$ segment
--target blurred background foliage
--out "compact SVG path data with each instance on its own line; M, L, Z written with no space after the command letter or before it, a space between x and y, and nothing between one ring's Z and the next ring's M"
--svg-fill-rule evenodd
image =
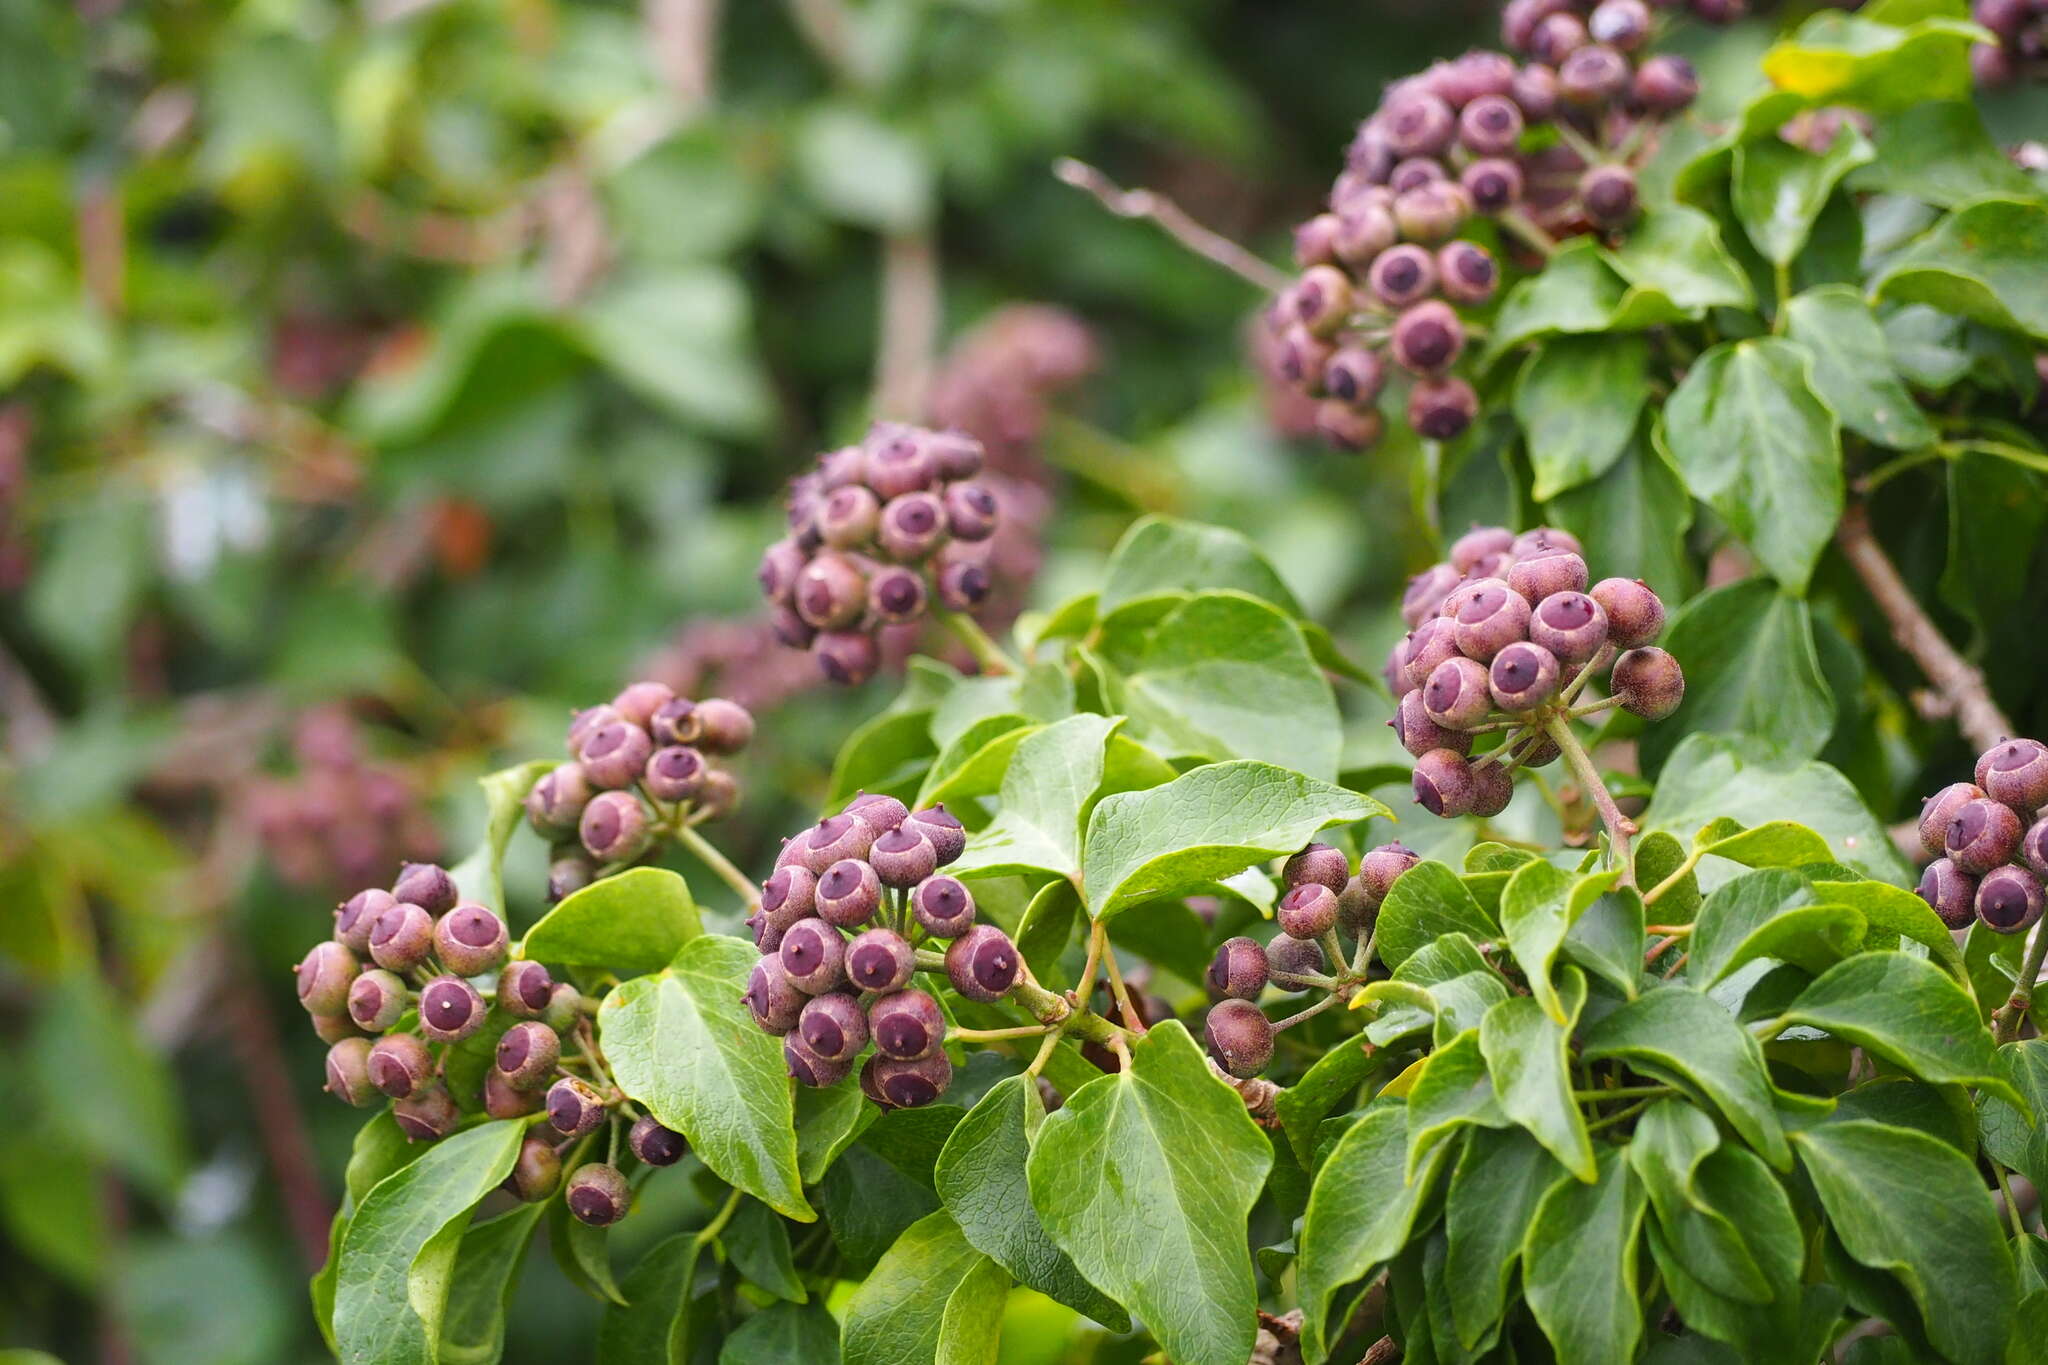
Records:
M110 1362L282 1362L320 1358L302 1279L318 1263L356 1115L319 1095L321 1046L298 1023L285 969L336 899L412 856L462 856L482 825L475 775L554 748L564 714L645 671L765 707L732 853L756 869L823 793L834 748L895 686L828 694L755 626L754 559L779 526L778 486L818 450L858 434L877 401L994 429L1022 483L1058 492L1029 601L1051 604L1086 582L1136 511L1208 517L1251 533L1351 652L1374 663L1392 635L1391 586L1432 555L1398 443L1365 461L1318 454L1277 435L1241 350L1252 290L1053 179L1051 159L1069 153L1152 187L1277 262L1384 81L1491 34L1493 7L1478 0L643 0L0 0L0 1083L13 1100L0 1143L0 1346ZM1845 647L1841 762L1880 810L1895 810L1928 759L1919 718ZM537 1263L514 1304L507 1360L587 1360L597 1306ZM1514 513L1515 483L1479 441L1446 497L1445 520ZM541 848L515 843L514 928L538 908ZM1006 1332L1005 1360L1056 1358L1058 1332ZM1729 65L1754 58L1768 22L1713 37ZM668 1225L640 1218L619 1230L621 1264ZM1992 116L2012 136L2038 104ZM996 316L1021 299L1067 311Z

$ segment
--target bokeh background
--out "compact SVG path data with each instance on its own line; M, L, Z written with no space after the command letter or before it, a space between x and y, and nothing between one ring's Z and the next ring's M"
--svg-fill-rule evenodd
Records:
M816 451L858 434L879 399L979 430L1042 536L1013 546L1014 605L1062 598L1143 509L1228 521L1265 544L1310 608L1368 661L1385 651L1391 584L1429 556L1398 439L1367 460L1292 441L1242 359L1253 289L1053 178L1061 154L1153 188L1278 262L1384 81L1492 33L1494 5L1471 0L275 0L0 0L0 1095L0 1343L80 1361L270 1365L323 1358L305 1301L358 1115L319 1094L322 1047L302 1024L287 970L338 899L410 857L459 856L478 838L477 774L555 750L565 714L639 675L747 700L762 716L728 850L754 870L819 800L837 744L894 686L830 693L759 625L752 569L779 522L778 486ZM588 1360L597 1307L536 1256L513 1304L507 1361ZM1879 809L1893 808L1916 775L1878 749L1844 762ZM1511 514L1509 482L1476 460L1445 514ZM510 866L515 929L538 910L542 849L522 837ZM1708 73L1760 50L1772 21L1755 21L1695 45ZM620 1264L669 1227L636 1219L616 1234ZM1047 1346L1009 1333L1005 1360L1047 1359ZM1868 703L1912 723L1898 697L1870 685Z

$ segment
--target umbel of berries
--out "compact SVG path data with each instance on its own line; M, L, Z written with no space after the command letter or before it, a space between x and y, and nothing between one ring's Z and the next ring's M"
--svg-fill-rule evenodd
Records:
M724 698L688 699L659 682L643 681L628 685L613 700L575 713L565 735L570 758L538 779L525 797L525 810L531 826L553 844L548 897L553 902L586 884L604 869L632 864L650 851L666 829L720 818L734 809L740 796L736 780L721 763L750 743L755 722L745 707Z
M877 638L883 627L918 622L933 610L972 613L991 595L990 547L1001 509L992 488L976 480L985 459L982 444L967 434L878 421L862 443L822 455L814 469L792 480L788 497L789 535L769 547L761 561L758 580L772 611L776 633L787 646L811 650L828 679L852 686L871 678L881 658Z
M1497 815L1512 800L1514 771L1555 762L1573 739L1570 720L1616 707L1653 722L1671 715L1684 697L1684 675L1676 659L1653 643L1662 632L1666 612L1657 594L1641 581L1616 577L1594 581L1577 539L1552 527L1515 534L1500 527L1475 527L1452 544L1450 558L1411 579L1401 609L1411 629L1391 650L1384 675L1398 704L1391 726L1414 759L1413 788L1417 802L1436 816ZM1604 678L1607 697L1587 701L1586 690ZM1581 777L1591 764L1573 762Z
M966 830L942 805L912 812L891 796L862 794L840 811L786 841L749 925L761 954L742 999L762 1030L782 1038L789 1073L805 1086L835 1085L860 1065L863 1090L887 1107L915 1107L936 1101L951 1082L951 1064L943 1049L947 1021L936 996L918 985L918 948L943 954L943 978L959 996L982 1003L1007 996L1023 975L1022 956L1001 929L977 922L975 899L965 883L942 872L965 850Z
M2048 745L2029 738L2009 738L1982 753L1976 764L1972 781L1954 783L1925 801L1918 829L1923 846L1934 859L1925 870L1917 890L1949 927L1961 929L1974 918L1991 931L2012 935L2030 930L2042 917L2048 872Z
M1662 123L1683 111L1697 94L1697 77L1683 57L1647 53L1656 18L1644 0L1512 0L1504 13L1503 40L1522 60L1479 49L1388 85L1375 112L1359 126L1323 211L1297 227L1295 256L1302 273L1267 309L1265 358L1277 380L1318 401L1317 427L1331 444L1354 450L1372 447L1383 435L1382 395L1398 378L1406 421L1423 438L1445 441L1463 432L1478 412L1477 394L1455 370L1467 344L1467 316L1490 305L1502 281L1503 262L1467 233L1486 218L1537 268L1559 237L1592 232L1615 236L1637 216L1636 170L1656 148ZM1699 0L1696 10L1736 11L1730 0Z

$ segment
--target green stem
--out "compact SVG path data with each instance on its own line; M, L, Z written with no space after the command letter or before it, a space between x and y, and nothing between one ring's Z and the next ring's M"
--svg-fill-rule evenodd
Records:
M1680 1093L1675 1087L1666 1085L1646 1085L1629 1087L1578 1089L1573 1090L1573 1099L1580 1102L1623 1099L1656 1098Z
M1587 1132L1597 1131L1637 1116L1653 1102L1648 1099L1643 1099L1623 1109L1597 1119L1587 1125Z
M1693 871L1704 854L1704 850L1696 847L1687 856L1677 869L1669 875L1642 897L1646 907L1655 903L1660 897L1683 881L1685 877Z
M1858 492L1868 495L1901 474L1926 463L1950 458L1949 453L1940 443L1896 456L1855 482Z
M2015 1238L2024 1241L2028 1234L2023 1217L2020 1212L2005 1167L1993 1160L1991 1164L1997 1185L2003 1198L2008 1218Z
M2048 472L2048 455L2007 442L1977 439L1943 442L1939 448L1943 454L1980 453L2007 460L2037 471Z
M696 1234L693 1240L696 1248L701 1249L717 1239L733 1217L742 1197L742 1192L737 1188L733 1188L719 1211L706 1226Z
M1792 294L1792 282L1789 262L1781 262L1774 265L1773 278L1776 306L1772 323L1772 334L1783 334L1789 323L1788 305Z
M1995 1041L2002 1044L2016 1038L2023 1018L2030 1008L2034 990L2041 972L2044 957L2048 957L2048 929L2037 923L2026 951L2010 997L1991 1017Z
M676 828L676 838L740 896L749 912L757 910L760 904L760 889L714 846L691 826L683 825Z
M1032 1037L1039 1037L1047 1032L1051 1026L1043 1024L993 1029L952 1028L947 1031L947 1037L954 1040L980 1042L999 1041Z
M1599 772L1563 717L1553 715L1544 724L1545 731L1559 747L1567 762L1593 802L1610 837L1610 854L1622 873L1618 885L1633 886L1634 874L1629 841L1636 827L1620 810Z
M1547 258L1556 256L1560 248L1558 241L1519 209L1510 209L1497 214L1495 221Z
M1015 675L1022 671L1021 666L966 613L942 608L933 613L969 651L985 675Z
M1332 993L1295 1014L1273 1023L1272 1027L1275 1032L1280 1032L1317 1015L1330 1008L1341 999L1340 995Z

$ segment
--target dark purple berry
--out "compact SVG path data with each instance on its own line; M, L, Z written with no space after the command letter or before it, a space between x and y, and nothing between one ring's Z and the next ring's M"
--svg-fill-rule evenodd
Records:
M371 1046L369 1040L359 1037L349 1037L332 1044L325 1059L325 1090L351 1106L364 1108L379 1099L378 1089L369 1076L368 1062Z
M638 1160L651 1167L667 1167L676 1164L688 1152L688 1143L684 1135L663 1125L651 1115L644 1115L635 1121L628 1133L628 1146Z
M809 556L793 539L783 539L772 544L762 555L757 572L757 580L765 599L772 604L787 606L792 604L792 596L798 577Z
M1482 304L1491 298L1497 286L1499 277L1495 260L1483 247L1468 241L1458 240L1445 244L1436 255L1440 287L1447 298L1463 304Z
M1593 585L1588 593L1606 614L1609 640L1620 649L1630 649L1653 642L1662 633L1665 617L1662 601L1640 580L1608 578Z
M883 1056L899 1060L913 1060L930 1055L939 1048L945 1034L945 1021L936 1001L927 991L906 989L881 996L867 1007L868 1029L877 1049Z
M843 812L825 818L807 832L800 857L804 866L821 877L832 867L843 860L865 858L875 837L866 824Z
M519 1090L499 1071L492 1069L485 1072L481 1088L483 1109L487 1116L496 1119L520 1118L538 1112L544 1104L544 1095L538 1090Z
M1514 789L1512 774L1499 763L1482 759L1471 765L1474 784L1471 813L1482 818L1490 818L1503 812L1513 799Z
M1211 993L1218 998L1257 999L1268 981L1269 967L1265 947L1249 937L1237 937L1227 940L1219 946L1206 974L1206 982Z
M892 930L876 928L858 935L848 945L845 956L845 968L849 981L861 990L880 994L898 990L907 985L915 971L914 952L909 942Z
M1565 591L1544 596L1532 611L1528 637L1535 644L1547 650L1563 663L1582 663L1595 657L1607 642L1608 625L1605 613L1595 599L1581 591Z
M653 832L646 809L638 797L631 792L614 790L599 793L586 807L579 823L579 836L585 850L600 863L627 863L640 856L652 844Z
M1430 813L1443 818L1454 818L1469 813L1475 792L1475 785L1470 766L1463 756L1450 749L1437 749L1418 758L1412 777L1413 792L1417 803Z
M971 893L963 882L948 876L932 876L918 885L911 895L912 909L920 925L935 937L954 938L965 933L975 922L976 906Z
M423 963L432 951L434 926L432 917L424 908L409 902L397 901L378 917L370 932L370 954L380 967L402 974Z
M1255 1076L1270 1063L1274 1047L1274 1034L1271 1023L1253 1001L1227 998L1210 1008L1205 1026L1205 1040L1210 1056L1231 1075L1243 1078Z
M942 606L954 611L972 611L986 602L992 591L993 584L986 564L976 559L953 559L941 563L936 576L936 590Z
M459 893L453 880L445 869L430 863L409 863L404 865L392 888L392 895L397 901L415 904L434 917L445 913L456 904Z
M552 1074L560 1058L560 1040L555 1032L537 1020L523 1020L512 1025L501 1035L494 1054L495 1067L516 1089L529 1090L541 1086Z
M938 866L946 866L958 859L965 847L967 835L963 826L941 803L908 814L902 822L902 827L921 833L930 841L936 852Z
M2038 878L2048 879L2048 816L2032 824L2023 837L2019 857Z
M922 831L906 824L879 836L870 851L869 860L881 884L892 888L907 889L932 876L938 865L938 851Z
M461 1122L461 1112L443 1085L435 1084L421 1087L392 1105L393 1118L409 1142L436 1141L450 1134Z
M1282 879L1290 889L1311 882L1325 885L1334 892L1340 891L1351 875L1350 860L1342 851L1327 844L1312 842L1288 859L1282 868Z
M2044 893L2041 882L2028 870L2015 866L2001 866L1984 875L1978 885L1975 903L1976 915L1988 929L2001 934L2021 933L2033 927L2043 914Z
M1987 798L1985 791L1973 783L1959 782L1951 784L1923 802L1918 828L1921 845L1928 854L1938 857L1944 852L1949 827L1961 808L1971 802Z
M1458 656L1454 621L1435 615L1421 622L1406 640L1407 649L1403 658L1402 687L1394 689L1398 692L1426 686L1429 677L1443 662Z
M2008 739L1994 747L1983 764L1980 784L1990 798L2003 803L2029 818L2048 802L2048 747L2035 739Z
M1515 206L1522 197L1524 182L1520 167L1514 162L1500 158L1488 158L1476 161L1465 167L1460 176L1460 182L1477 212L1490 215L1500 213ZM1464 302L1460 293L1448 288L1446 292Z
M899 826L909 813L906 805L897 798L881 793L862 792L846 805L842 813L854 817L867 826L874 837Z
M509 952L509 937L504 922L488 908L475 903L458 904L439 920L434 928L435 951L444 967L459 976L477 976L496 969L505 962Z
M1316 215L1296 226L1294 236L1294 259L1297 266L1304 268L1312 265L1330 263L1335 259L1335 243L1340 221L1336 214L1327 212Z
M373 1085L387 1096L398 1099L410 1096L428 1083L434 1072L433 1060L421 1038L409 1033L388 1035L375 1041L366 1057L367 1074Z
M1489 670L1489 689L1494 701L1504 710L1512 713L1532 710L1550 700L1557 692L1560 685L1560 671L1557 659L1549 650L1530 642L1518 641L1508 645L1495 656Z
M1504 576L1510 587L1532 604L1559 593L1583 593L1587 586L1589 574L1584 558L1563 546L1545 545L1517 557Z
M622 1220L631 1208L631 1189L625 1177L616 1167L603 1163L591 1163L579 1167L569 1175L564 1187L565 1202L571 1214L584 1224L595 1227L608 1227Z
M1367 408L1376 401L1385 384L1386 370L1378 352L1359 345L1349 345L1337 348L1325 364L1321 375L1324 391L1344 403Z
M739 703L726 698L712 697L698 702L693 713L696 732L691 742L706 753L722 755L737 753L750 743L754 733L755 723L751 712Z
M430 980L421 990L419 997L420 1030L430 1039L441 1042L458 1042L471 1036L483 1025L488 1009L475 989L458 977L446 975Z
M763 957L751 970L747 988L742 998L756 1022L765 1032L780 1035L795 1027L808 997L790 981L777 953Z
M397 902L389 893L381 889L372 888L357 893L336 909L334 939L359 957L368 954L372 929L378 917Z
M1925 868L1916 889L1919 896L1930 905L1948 928L1957 929L1966 928L1975 911L1978 880L1962 872L1948 858L1938 858Z
M2018 850L2024 832L2018 816L2005 804L1986 798L1967 802L1958 807L1945 832L1945 854L1965 874L1983 877L2000 865L2008 862Z
M537 1018L547 1009L555 983L545 966L537 962L520 960L509 963L500 973L497 984L496 1002L500 1009L517 1017Z
M1478 402L1476 394L1469 383L1458 377L1418 381L1412 388L1406 414L1409 426L1426 439L1445 441L1453 439L1464 432L1477 414Z
M1375 906L1382 903L1398 879L1421 861L1420 856L1396 841L1370 850L1361 858L1359 877L1361 888Z
M1441 300L1427 300L1404 311L1395 323L1391 340L1391 352L1396 362L1409 372L1420 375L1436 374L1454 364L1462 352L1465 341L1465 329L1454 311Z
M1647 58L1635 72L1632 89L1635 101L1650 113L1667 115L1681 112L1692 104L1699 92L1698 75L1691 62L1677 54L1658 54Z
M816 914L815 902L816 878L804 865L792 864L778 869L762 886L760 913L779 936L795 923Z
M580 1137L596 1129L604 1120L606 1112L602 1097L591 1085L576 1077L563 1077L555 1082L547 1092L546 1111L550 1122L558 1133L566 1137Z
M879 652L873 638L864 632L849 630L824 630L817 635L813 648L822 672L829 681L842 686L857 686L872 678L879 664Z
M1586 172L1579 184L1580 202L1587 216L1600 226L1612 228L1626 225L1635 217L1638 204L1638 192L1635 177L1627 168L1618 166L1596 166Z
M925 612L927 592L923 576L910 569L899 566L889 566L878 571L869 583L869 610L876 619L889 623L899 623L913 620Z
M1303 978L1310 976L1322 976L1328 964L1320 945L1310 940L1301 940L1280 934L1266 948L1270 983L1284 990L1304 990L1310 983Z
M1296 318L1309 333L1319 337L1328 335L1347 320L1353 309L1351 279L1343 270L1331 265L1309 267L1294 287L1291 296Z
M1403 235L1412 242L1435 246L1453 237L1474 210L1474 204L1460 183L1443 180L1424 184L1399 195L1393 207L1394 218Z
M844 941L837 930L821 918L801 920L787 931L778 950L778 956L790 983L798 989L812 995L827 993L836 988L843 979Z
M867 923L881 905L883 885L872 865L856 859L847 858L833 864L818 880L815 898L816 915L832 926L851 929Z
M1560 66L1568 56L1591 40L1583 22L1577 15L1566 12L1553 12L1537 23L1529 38L1526 51L1540 62L1554 68Z
M1512 553L1517 559L1530 557L1540 550L1559 548L1584 557L1584 548L1575 536L1558 528L1546 526L1539 526L1526 530L1517 536L1511 548Z
M1386 187L1394 197L1388 204L1390 211L1402 195L1430 184L1448 179L1443 164L1433 157L1412 157L1398 163L1390 174Z
M999 999L1013 988L1021 975L1023 961L1014 944L1005 933L991 925L976 925L952 941L946 950L946 968L949 979L957 991L971 1000L990 1002Z
M853 996L837 992L811 998L802 1009L796 1031L811 1052L826 1062L849 1062L863 1050L868 1040L868 1020Z
M1385 305L1395 308L1403 308L1421 301L1434 292L1437 283L1435 259L1426 248L1412 243L1405 243L1387 248L1375 257L1369 270L1369 279L1372 290Z
M1333 248L1342 260L1353 267L1363 267L1399 240L1399 231L1391 212L1391 203L1371 202L1345 206L1339 214Z
M1291 888L1276 905L1275 917L1283 933L1298 939L1315 939L1335 928L1338 913L1337 894L1327 886L1319 883L1308 883Z
M1547 122L1555 115L1560 100L1556 75L1552 68L1539 64L1529 64L1517 72L1509 93L1521 110L1526 122Z
M585 777L592 786L605 789L628 788L640 779L652 751L652 742L645 729L622 720L596 729L586 739L577 756Z
M1414 689L1403 695L1391 724L1402 747L1415 758L1439 749L1446 749L1462 754L1469 752L1472 742L1472 735L1441 724L1430 715L1424 697L1424 689Z
M816 514L817 530L825 545L840 550L851 550L865 545L873 539L879 524L881 501L871 489L858 485L849 485L834 490L825 497Z
M952 1079L952 1065L943 1052L935 1052L929 1056L914 1060L903 1060L880 1057L871 1060L873 1088L890 1107L915 1108L933 1103L944 1094Z
M1685 688L1683 672L1675 658L1657 647L1640 647L1621 654L1616 660L1609 679L1610 688L1625 710L1649 720L1661 720L1672 714L1683 700Z
M1588 32L1594 41L1625 52L1633 51L1647 39L1651 24L1650 10L1643 0L1601 0L1587 19Z
M1400 609L1403 620L1412 628L1419 627L1424 620L1438 615L1448 595L1459 585L1461 572L1446 564L1437 564L1411 579L1404 590Z

